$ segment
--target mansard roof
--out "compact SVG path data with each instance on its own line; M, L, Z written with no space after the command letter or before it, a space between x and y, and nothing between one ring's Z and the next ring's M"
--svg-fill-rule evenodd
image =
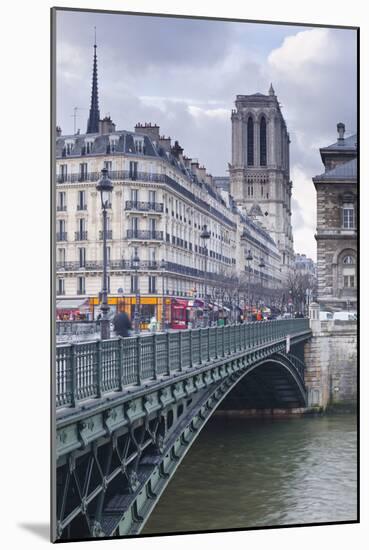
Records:
M331 169L320 175L313 179L326 180L338 180L355 179L356 181L357 175L357 160L356 158L344 163L338 164L335 168Z
M98 155L104 156L109 155L115 156L121 154L132 155L132 160L138 157L145 158L151 156L165 161L178 170L188 179L193 183L201 188L205 189L215 200L225 206L225 202L214 184L214 188L208 183L204 181L200 181L196 175L188 168L184 164L181 160L161 146L160 143L152 141L149 136L142 133L120 130L107 134L74 134L57 137L56 142L56 158L59 159L63 158L70 159L82 157L84 159ZM144 140L142 151L137 151L135 145L135 139L140 138ZM65 155L65 147L67 142L74 142L73 149L69 155ZM112 137L116 137L113 153L110 146ZM93 143L89 153L86 152L86 142Z
M354 134L342 140L338 140L334 143L328 146L321 149L322 150L326 150L324 149L330 150L345 151L349 151L347 150L353 151L357 149L357 134Z

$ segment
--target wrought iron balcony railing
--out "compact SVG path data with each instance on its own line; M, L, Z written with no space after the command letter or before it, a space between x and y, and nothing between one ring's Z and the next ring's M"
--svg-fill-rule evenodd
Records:
M140 230L127 230L127 239L144 240L163 240L163 231Z
M132 210L142 212L156 212L160 213L163 212L163 203L150 202L136 201L126 201L125 206L125 210L131 211Z
M75 232L75 241L80 241L87 240L87 231L79 231Z
M133 173L128 170L123 170L121 171L109 171L108 175L110 179L115 180L121 180L153 182L165 182L165 175L161 174L142 172ZM57 175L57 183L74 183L84 181L97 182L101 177L101 172L88 172L82 176L78 173L74 173L65 175Z
M67 241L67 232L57 232L56 235L56 240L59 241Z
M87 204L77 204L77 210L80 211L87 210Z
M57 212L66 211L67 209L66 205L57 205L56 210L57 208Z
M171 375L188 368L201 368L205 365L224 358L230 359L232 355L238 356L242 353L253 353L262 349L285 350L287 335L291 338L309 338L311 334L309 326L309 319L287 319L289 320L257 322L164 333L142 337L114 338L108 340L56 345L56 407L75 407L78 402L97 397L112 391L120 391L129 385L135 384L139 386L144 382L162 375ZM303 387L303 367L300 360L293 358Z
M107 230L106 235L106 239L111 240L112 238L112 230ZM101 229L99 232L99 239L102 240L103 238L103 232Z
M56 270L74 271L83 270L102 270L103 266L103 261L85 261L83 265L77 261L65 261L63 262L56 262ZM109 269L134 270L134 266L131 260L119 259L121 260L109 260L107 265ZM140 261L138 270L159 270L159 262L153 261Z

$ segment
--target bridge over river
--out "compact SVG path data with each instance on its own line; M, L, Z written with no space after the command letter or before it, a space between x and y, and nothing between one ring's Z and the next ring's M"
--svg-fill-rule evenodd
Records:
M277 321L259 322L140 336L58 345L56 349L55 391L56 441L54 460L56 469L56 500L53 512L57 519L55 539L69 540L81 538L139 534L166 486L191 445L215 410L219 408L266 409L306 408L307 396L304 381L303 345L311 336L308 319L290 319Z

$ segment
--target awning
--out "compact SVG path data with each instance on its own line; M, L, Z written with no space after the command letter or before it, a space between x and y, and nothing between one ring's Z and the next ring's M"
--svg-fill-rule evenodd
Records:
M89 306L89 300L85 298L81 299L73 299L57 300L56 303L56 309L59 310L70 310L75 309L88 308Z

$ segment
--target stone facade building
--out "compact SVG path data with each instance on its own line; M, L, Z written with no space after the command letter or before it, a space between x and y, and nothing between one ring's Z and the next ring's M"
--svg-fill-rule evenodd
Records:
M317 248L318 300L322 310L337 311L357 308L357 135L344 138L345 128L344 123L337 124L338 138L334 144L320 149L321 158L326 172L313 178L313 182L317 193L317 230L316 234Z
M286 125L274 90L271 84L268 95L257 93L250 95L237 95L235 104L237 109L232 110L232 161L229 167L230 177L230 192L234 199L238 208L265 227L277 245L282 258L282 276L286 279L289 270L292 266L294 257L291 218L291 206L292 184L290 180L289 146L290 140Z
M56 247L57 297L61 308L63 300L90 298L97 306L102 284L103 260L103 233L101 204L96 187L102 168L106 168L113 183L108 219L108 280L110 305L124 303L124 309L132 315L139 291L142 316L146 319L155 314L160 321L163 295L168 305L174 299L204 297L206 284L208 294L223 281L229 282L245 269L245 249L253 248L254 253L253 278L261 277L265 286L280 284L280 255L272 237L257 224L240 213L235 206L216 186L212 177L197 160L186 157L179 143L161 135L159 126L149 123L137 124L134 131L117 130L110 117L100 118L98 95L96 45L94 51L91 105L86 134L63 135L59 127L56 136ZM206 241L201 237L205 224L210 235ZM133 269L133 257L139 258L139 269ZM259 268L259 263L265 263L262 274ZM246 229L247 239L240 240ZM161 261L165 260L165 269L161 269Z

